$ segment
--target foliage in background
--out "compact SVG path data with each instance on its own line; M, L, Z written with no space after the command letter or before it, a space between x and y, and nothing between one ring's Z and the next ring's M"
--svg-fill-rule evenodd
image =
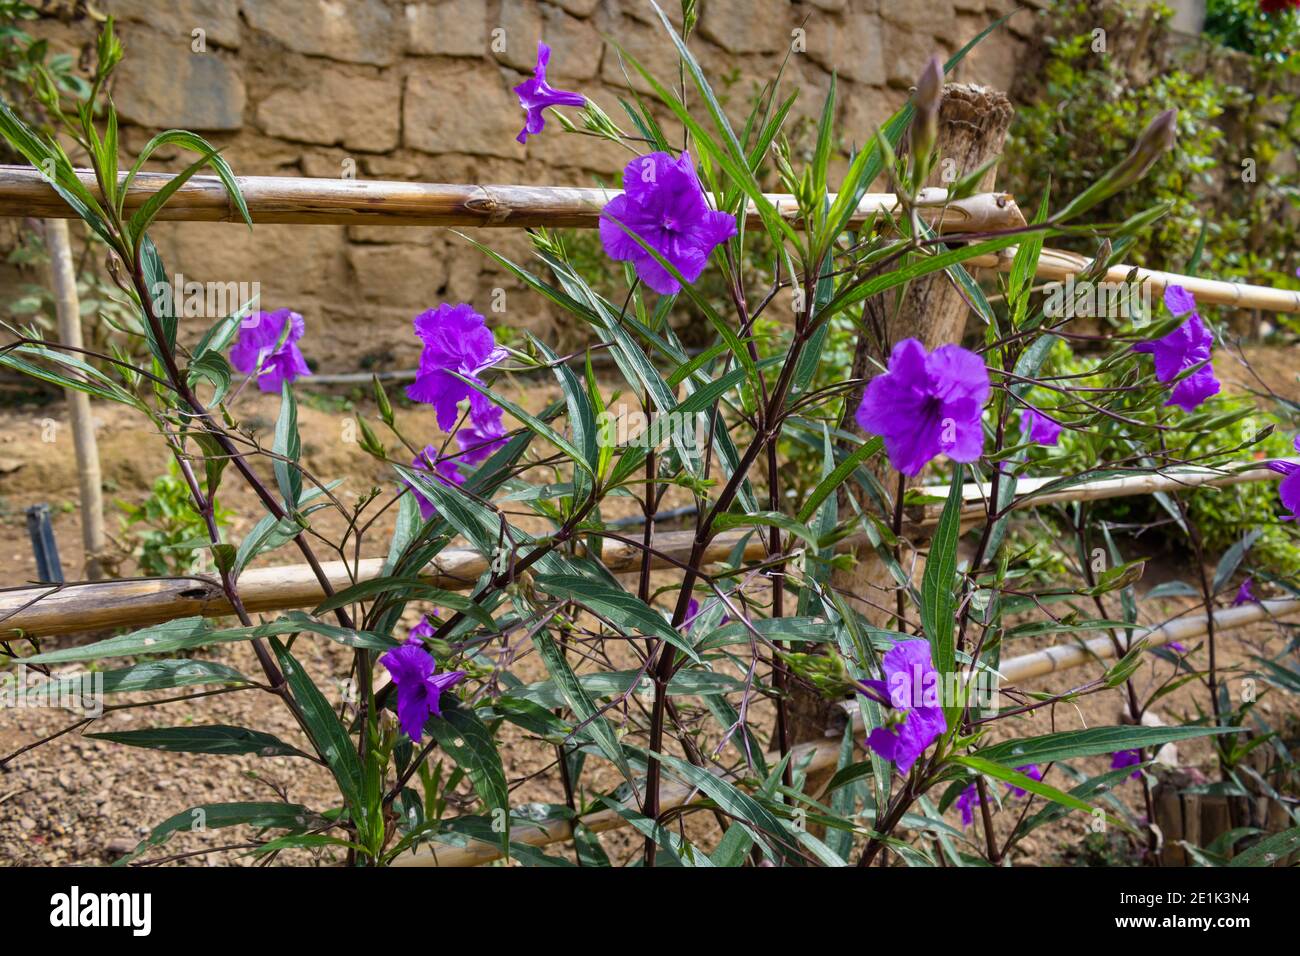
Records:
M1293 93L1298 57L1276 61L1277 44L1295 44L1298 17L1290 12L1261 22L1240 8L1253 7L1251 0L1212 3L1209 30L1250 55L1195 48L1170 31L1168 7L1117 0L1055 0L1038 15L1040 48L1019 71L1013 98L1018 106L1001 169L1002 183L1028 206L1050 182L1056 195L1072 195L1116 161L1127 148L1127 133L1140 118L1170 107L1179 109L1178 144L1173 156L1132 188L1110 198L1098 210L1100 217L1119 222L1156 203L1169 203L1170 214L1136 242L1130 260L1176 268L1193 260L1201 228L1206 229L1201 268L1222 278L1296 289L1297 237L1300 233L1300 196L1295 188L1294 159L1300 136L1300 118ZM1242 181L1252 159L1255 183ZM1235 21L1224 10L1238 10Z
M167 474L155 478L147 497L138 504L118 500L117 504L123 515L121 523L125 547L143 574L150 576L187 575L196 572L195 556L205 556L210 543L203 517L196 512L190 492L175 461L170 461ZM217 504L214 510L215 522L220 529L228 529L233 513Z

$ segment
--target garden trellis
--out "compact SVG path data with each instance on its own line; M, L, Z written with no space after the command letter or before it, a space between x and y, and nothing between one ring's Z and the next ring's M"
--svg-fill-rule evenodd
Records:
M803 764L829 767L827 742L786 737L787 665L839 667L840 681L824 683L826 699L858 692L862 708L889 707L888 722L873 714L869 726L875 813L870 833L853 823L855 794L840 825L868 838L858 865L868 867L927 788L974 777L970 792L990 779L1027 789L1076 810L1085 804L1022 774L1020 750L1004 754L1005 766L987 760L997 744L972 756L946 750L947 741L970 750L984 739L973 730L962 678L997 668L1016 679L1110 657L1124 658L1086 688L1126 682L1144 649L1198 629L1209 635L1209 688L1216 722L1206 727L1183 726L1150 734L1117 728L1086 747L1042 752L1044 762L1238 730L1221 720L1215 691L1214 628L1229 630L1252 621L1294 614L1300 601L1254 601L1230 612L1213 609L1220 586L1203 585L1204 608L1185 620L1143 629L1134 607L1123 623L1103 619L1065 626L1056 618L1038 629L1092 630L1111 636L999 662L983 656L989 633L1000 635L1000 602L980 605L989 613L966 642L991 533L995 553L1015 508L1257 481L1300 466L1294 462L1248 463L1214 469L1171 468L1189 461L1161 450L1167 464L1144 471L1099 467L1095 481L1080 476L1017 482L1014 486L999 466L989 483L965 486L963 464L985 457L985 403L991 396L990 372L1005 376L996 396L998 453L1004 450L1004 427L1023 391L1019 357L993 334L1000 331L1000 319L988 313L990 350L1000 350L988 360L958 346L893 336L890 370L873 378L856 365L852 381L820 389L812 386L832 318L862 302L862 328L868 328L867 308L926 274L941 282L949 266L966 294L983 298L962 268L962 261L1008 272L1009 327L1032 335L1034 326L1022 326L1034 275L1110 279L1090 261L1040 249L1043 234L1074 227L1067 224L1107 197L1139 180L1173 141L1175 118L1169 110L1147 126L1131 153L1071 203L1050 217L1046 206L1032 225L1025 221L1013 198L978 186L988 163L981 160L951 193L930 189L945 67L935 58L927 64L912 102L879 137L878 149L857 153L836 195L827 189L832 119L836 113L833 82L825 105L812 165L802 179L793 174L784 140L773 145L788 103L775 122L753 126L761 144L752 154L740 145L695 63L664 20L725 144L693 124L685 104L650 81L707 155L699 168L685 149L678 152L648 114L632 119L655 150L625 172L626 191L236 178L205 140L180 131L169 136L202 154L182 177L118 173L116 116L109 105L105 137L99 136L93 108L80 110L81 133L74 136L90 156L95 172L76 171L60 148L44 143L6 109L6 137L38 169L53 177L54 190L33 171L0 170L0 215L67 216L64 199L106 240L124 271L114 275L140 307L154 372L122 362L138 395L110 381L102 393L153 418L186 480L222 578L20 589L0 595L6 613L0 628L17 629L24 638L84 629L97 613L99 626L161 621L162 626L89 646L39 652L26 660L35 666L164 652L228 640L249 640L266 684L238 678L281 697L324 765L328 766L343 802L341 814L320 819L320 830L295 845L341 826L349 840L322 839L347 849L349 861L387 862L424 841L430 830L406 785L438 745L466 775L485 811L491 813L493 837L502 855L510 853L510 827L496 828L498 813L510 818L511 793L498 744L492 739L503 715L554 747L570 810L576 816L569 758L599 752L626 780L637 798L637 807L604 801L616 817L639 826L645 837L644 862L653 866L657 847L676 853L673 834L660 835L663 812L683 804L699 789L720 808L716 819L731 839L758 827L756 855L846 861L851 845L835 851L767 810L757 794L744 797L722 767L709 767L676 714L677 675L700 680L718 675L682 671L692 660L708 672L716 659L739 662L730 652L702 657L738 632L749 650L749 674L769 664L779 755L784 761L807 757ZM586 387L542 342L531 343L538 358L516 351L525 363L542 362L558 375L566 403L556 403L538 418L494 392L476 376L509 351L499 347L470 304L444 304L420 316L414 327L427 349L424 358L440 363L410 396L435 406L439 428L451 435L460 401L484 420L505 410L527 426L512 436L490 430L480 449L492 463L453 483L435 468L436 448L418 450L394 424L394 413L381 388L376 395L380 416L415 457L410 466L392 459L361 418L364 449L393 466L414 492L396 495L400 516L387 559L327 568L318 561L306 519L312 497L305 483L292 378L308 369L296 346L304 321L286 309L256 316L257 335L272 334L270 342L257 339L238 315L225 317L193 351L177 347L175 317L150 292L165 269L146 229L154 219L283 223L602 228L602 244L610 261L625 262L630 289L621 313L569 267L567 256L546 232L531 237L564 290L555 290L498 256L519 277L608 336L633 391L644 387L644 406L689 413L696 422L711 405L714 447L725 484L712 488L712 450L701 469L685 452L659 459L655 450L618 454L594 433L594 413L606 403L589 368ZM879 532L887 526L863 519L864 537L854 537L834 512L835 494L848 477L885 447L897 481L892 536L913 545L929 539L923 581L918 591L900 567L902 545L894 546L896 632L875 630L861 638L864 618L841 603L824 573L833 565L827 545L843 529L846 547L869 543L887 561ZM921 397L915 407L888 399L843 403L859 410L858 425L881 438L848 452L836 467L828 428L821 482L796 519L783 512L777 442L795 410L838 402L837 387L870 380ZM603 647L609 640L640 660L655 696L646 723L648 747L618 737L569 664L570 652L586 656L589 639L596 646L595 658L614 667ZM260 572L239 572L263 540L250 534L237 552L215 521L216 495L226 466L256 493L266 512L261 526L296 546L308 563L272 570L279 593L258 592ZM518 680L499 660L485 666L489 633L501 632L503 656L514 655L506 630L532 642L566 705L555 712L523 697L472 703L470 694L439 706L442 690L465 678L495 688ZM282 395L273 450L275 490L250 466L266 452L254 441L246 451L224 403L232 366L255 374L269 355L279 366L257 383ZM645 288L669 297L684 290L709 318L720 338L714 356L726 352L720 379L715 365L681 359L669 326L663 326L664 343L646 346L626 338L629 326L653 344L672 298L659 299L654 324L643 324ZM352 648L353 672L361 679L361 694L337 712L291 652L300 632L317 632ZM1181 276L1120 268L1119 279L1205 301L1300 312L1300 297L1251 286L1181 284ZM556 460L573 465L567 493L527 485L529 507L554 527L544 538L511 527L511 508L495 505L491 498L530 467L554 468ZM736 265L746 221L766 232L790 267L780 269L771 292L752 314ZM871 696L877 669L883 678L924 659L930 674L959 679L951 699L905 705ZM737 609L706 568L730 545L733 565L761 559L753 578L769 586L772 604L763 632L751 621L749 600L739 582ZM786 359L760 356L755 329L758 315L785 285L798 285ZM641 485L646 532L602 545L601 499L630 485ZM691 288L716 248L737 238L721 262L733 280L732 296L739 324L726 322ZM943 510L905 507L905 485L941 453L955 461ZM99 374L80 361L65 362L74 370L51 376L25 357L57 361L61 356L38 339L15 346L8 363L71 388L99 387L77 376ZM693 535L656 531L660 489L680 484L700 505ZM742 456L732 444L727 421L717 429L723 395L733 389L754 399L737 417L753 427ZM426 620L402 644L394 635L408 601L434 599L452 609L436 627ZM678 567L676 609L668 622L653 605L651 568ZM541 131L541 108L525 101L524 89L541 96L549 50L539 46L537 74L518 89L529 119L520 140ZM1100 585L1083 569L1088 589L1060 592L1095 597L1131 585L1137 568L1113 568ZM736 620L727 631L712 622L694 636L696 593L718 595L706 613L719 614L723 603ZM1153 409L1160 390L1145 384L1139 360L1122 354L1139 410ZM339 626L295 613L255 626L249 613L297 606L332 612ZM726 732L720 749L739 728L746 754L755 754L744 713L749 701L749 681L739 716L714 715ZM122 55L109 26L101 36L95 93ZM984 525L969 573L957 568L957 546L964 525ZM757 173L770 146L789 194L764 194ZM429 808L433 830L472 833L487 817L459 816L454 823ZM766 450L768 502L764 508L750 486L750 474ZM555 447L561 457L528 461L514 472L534 436ZM144 680L160 664L162 671L191 666L185 659L139 665L139 678L115 671L114 681ZM1178 373L1204 387L1209 349L1192 367L1179 356ZM640 222L673 238L661 252L626 224ZM649 359L656 349L683 363L666 383ZM242 626L214 632L202 618L233 611ZM792 549L796 538L815 547L818 570L805 575L805 555ZM610 573L639 570L640 586L635 598ZM133 856L164 840L176 826L164 822ZM883 170L898 195L866 193ZM896 163L894 151L910 123L909 162ZM899 430L921 436L922 444L897 454ZM912 630L904 602L919 604L922 640ZM827 654L794 655L800 640L831 648ZM850 249L836 244L851 226L879 226L860 230ZM452 640L479 624L485 630L454 650ZM375 687L376 651L392 680ZM201 481L186 443L194 443L205 468ZM568 422L567 438L548 423L562 413ZM945 740L914 771L918 758L942 734ZM460 535L474 550L448 550L446 545ZM365 594L397 592L362 609ZM792 765L777 770L792 796ZM513 606L508 628L490 615ZM630 764L644 758L646 771L639 784ZM1005 560L988 592L1002 592ZM209 164L218 179L188 178ZM786 587L792 581L793 615L786 619ZM379 589L355 586L360 579L381 577ZM214 386L209 402L200 399L196 384ZM302 834L307 815L295 815L290 829ZM722 821L725 814L747 825L733 831ZM521 820L516 845L532 843ZM578 94L551 90L547 95L586 101ZM412 748L426 734L434 738L415 756ZM173 739L186 728L150 730ZM663 746L678 741L689 761ZM896 767L904 788L890 795ZM1032 435L1031 405L1020 418ZM879 428L861 418L863 409L879 418ZM250 362L235 358L236 349L259 356ZM1040 347L1027 384L1046 356ZM240 331L229 362L221 354ZM1081 547L1087 549L1083 518L1078 518ZM474 587L474 601L451 592ZM397 727L383 712L396 704ZM1202 328L1188 325L1198 349ZM764 526L766 541L745 536ZM404 819L408 833L390 846ZM605 121L613 140L627 136ZM572 710L576 724L569 726L560 715ZM358 723L344 723L351 703ZM1172 379L1156 364L1162 386ZM792 810L779 796L778 815ZM1085 397L1079 405L1105 412ZM678 398L678 385L686 384L686 397Z

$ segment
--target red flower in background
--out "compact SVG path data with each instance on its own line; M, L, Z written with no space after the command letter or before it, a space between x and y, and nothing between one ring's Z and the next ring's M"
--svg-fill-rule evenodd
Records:
M1270 15L1282 12L1289 8L1296 9L1300 9L1300 0L1260 0L1260 8L1261 12Z

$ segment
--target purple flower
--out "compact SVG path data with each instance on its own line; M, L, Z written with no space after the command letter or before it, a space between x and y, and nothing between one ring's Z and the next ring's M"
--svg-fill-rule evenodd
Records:
M1164 304L1173 316L1180 316L1195 311L1196 305L1194 296L1186 289L1179 285L1170 285L1164 290Z
M1115 770L1138 765L1142 762L1142 756L1140 750L1136 749L1119 750L1112 754L1111 769ZM1133 780L1141 777L1141 770L1134 770L1130 776Z
M1253 591L1253 578L1247 577L1240 586L1232 602L1232 606L1235 607L1254 602L1258 602L1258 598Z
M302 316L286 308L271 313L260 311L244 320L240 328L237 343L231 348L230 361L233 367L244 374L252 374L261 363L262 370L257 379L259 388L264 392L277 393L282 390L282 383L311 373L296 343L305 333L305 324ZM282 346L277 347L287 321L290 329Z
M414 458L411 463L414 468L427 472L432 471L444 485L461 485L465 482L454 460L446 457L438 457L437 449L430 445ZM428 521L438 513L435 505L412 483L404 480L405 484L412 488L424 520Z
M441 716L440 699L443 691L464 678L465 674L461 670L435 675L436 664L433 658L422 646L418 638L411 637L403 644L386 652L379 660L388 671L397 690L397 710L399 725L414 743L421 740L424 725L430 714Z
M1281 460L1266 461L1266 467L1285 476L1279 485L1279 496L1283 504L1292 513L1283 516L1282 520L1300 520L1300 465L1293 462ZM1300 453L1300 435L1297 435L1294 444L1296 451Z
M940 689L939 675L933 667L929 643L923 640L898 641L882 658L883 679L862 682L863 690L893 711L891 726L872 729L867 741L868 746L880 756L895 763L901 773L906 774L919 756L947 727L939 697Z
M981 422L982 407L991 390L986 366L978 356L956 345L943 345L928 355L917 339L904 339L892 348L888 372L871 379L856 414L856 421L865 432L882 436L892 467L906 475L915 477L934 457L943 454L958 462L973 462L982 454L984 438Z
M1186 654L1188 649L1180 642L1174 641L1163 645L1170 650L1180 654Z
M1021 415L1021 428L1022 436L1025 440L1039 444L1053 446L1058 444L1059 436L1062 430L1062 426L1041 412L1031 407L1024 410Z
M434 636L435 628L426 615L421 617L420 622L415 625L408 633L408 640L430 638Z
M478 393L473 387L455 376L453 371L479 382L479 373L501 360L507 352L495 344L492 332L485 325L484 318L465 303L454 305L443 304L414 318L414 330L423 343L417 379L407 388L408 399L434 405L439 428L449 432L456 423L459 402Z
M516 140L523 145L529 136L541 133L545 124L543 109L553 106L583 107L586 103L585 97L577 93L554 89L547 84L546 71L552 49L546 44L539 41L537 59L533 77L514 87L521 107L526 111L526 121Z
M1165 291L1165 305L1175 316L1191 312L1190 319L1162 338L1134 345L1132 350L1153 355L1157 380L1163 383L1171 382L1187 369L1205 362L1201 368L1175 385L1165 405L1176 405L1189 412L1220 390L1220 384L1215 377L1210 359L1212 350L1213 335L1195 311L1195 301L1191 294L1181 286L1171 285Z
M1021 766L1014 769L1023 774L1032 780L1041 782L1043 776L1037 765L1032 764ZM1017 798L1026 796L1026 790L1012 783L1006 783L1010 796Z
M500 447L506 443L505 428L502 422L502 410L483 397L481 393L475 392L470 397L470 418L457 431L456 440L462 452L458 459L467 464L476 464L486 459Z
M682 626L683 632L689 632L692 628L700 612L699 602L695 599L691 598L688 603L686 614Z
M605 252L615 260L633 262L637 276L660 295L680 292L680 284L627 230L635 234L675 268L690 283L701 275L714 248L738 233L734 216L710 209L688 152L683 152L677 162L666 152L656 152L633 159L624 169L624 193L615 197L604 207L598 229Z
M979 796L978 789L974 782L964 789L953 803L960 812L963 827L968 827L972 825L974 818L974 808L982 803Z

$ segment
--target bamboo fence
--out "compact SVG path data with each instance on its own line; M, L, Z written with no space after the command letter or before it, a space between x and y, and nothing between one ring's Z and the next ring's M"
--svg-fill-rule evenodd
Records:
M220 616L234 613L217 578L196 575L188 578L141 578L66 585L37 585L0 590L0 636L18 632L41 637L126 626L137 627L191 615ZM1062 487L1060 478L1020 479L1011 507L1015 509L1065 502L1097 500L1279 479L1280 475L1253 462L1221 469L1183 468L1157 473L1109 478ZM306 564L248 569L238 579L241 600L250 613L316 606L326 595L314 571ZM425 568L420 578L435 586L451 590L468 590L487 568L485 557L470 549L447 549ZM384 559L368 557L353 564L340 561L322 563L324 573L335 591L380 576ZM689 559L693 531L656 533L652 567L664 567ZM614 572L637 570L641 564L641 548L619 542L607 542L600 558ZM963 486L963 525L972 525L984 519L988 485L969 483ZM937 524L940 508L931 506L913 509L903 531L918 541L927 538ZM740 529L717 534L705 553L706 562L724 560L747 532ZM760 535L750 534L744 557L754 561L767 555L767 545ZM858 534L841 540L842 548L862 544L866 538ZM922 489L939 497L948 494L945 485Z
M596 227L601 209L618 191L589 188L510 185L469 185L291 177L236 177L254 222L273 224L317 224L478 227ZM1105 275L1105 282L1124 283L1135 273L1137 281L1157 292L1174 283L1184 286L1203 303L1300 314L1300 292L1227 282L1118 265ZM1023 227L1026 223L1013 197L1004 193L983 193L949 203L945 189L926 189L920 198L941 231L974 233ZM38 171L29 166L0 165L0 217L72 218L76 216ZM240 217L218 177L194 176L175 193L158 215L160 221L235 222ZM1092 259L1050 247L1041 253L1037 277L1061 282L1090 268ZM126 198L126 209L135 209L173 178L170 174L142 172L135 177ZM893 194L866 193L851 222L859 226L881 213L898 209ZM968 266L1009 271L1014 248L1001 253L969 260ZM791 195L768 195L783 216L795 220L798 207ZM97 195L93 173L79 169L78 176ZM752 207L747 216L753 225L760 221Z
M602 208L622 190L553 186L433 184L373 180L260 177L235 177L254 223L272 224L420 226L518 228L525 227L596 228ZM1013 198L1006 193L983 193L949 203L945 189L924 189L918 204L943 231L976 232L1025 226L1025 221ZM75 214L38 171L27 166L0 165L0 217L77 218ZM158 221L237 222L241 219L219 177L195 175L174 193L157 216ZM136 209L173 178L170 174L141 172L134 178L125 200L125 209ZM856 226L899 207L893 194L866 193L850 221ZM766 197L784 218L795 220L798 212L796 198L787 194L770 194ZM99 197L93 173L88 170L77 170L78 177ZM747 214L750 225L763 222L752 206Z

